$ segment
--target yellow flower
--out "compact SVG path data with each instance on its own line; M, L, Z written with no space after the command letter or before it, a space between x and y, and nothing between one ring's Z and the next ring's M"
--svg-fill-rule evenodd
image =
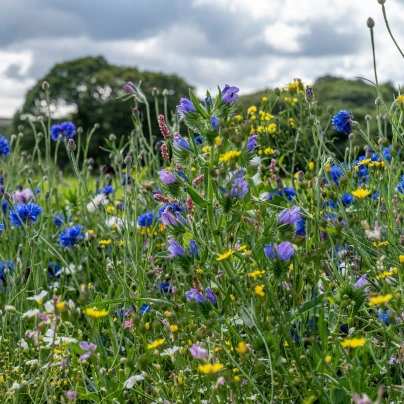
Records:
M257 285L256 287L255 285L254 291L256 294L262 297L266 296L265 295L264 289L265 285Z
M205 272L203 270L198 268L197 270L196 268L196 272L200 275L201 275Z
M196 170L195 166L194 168L193 166L191 169L192 172L195 172Z
M230 298L233 302L235 300L235 296L232 294L230 294Z
M398 96L396 100L398 102L396 103L403 104L404 104L404 95L399 95L401 96Z
M265 121L268 121L274 118L274 115L270 114L271 113L266 113L265 116Z
M348 348L347 347L351 348L355 348L363 346L366 342L366 340L363 336L362 338L345 339L341 342L341 346L344 348Z
M176 325L171 325L170 328L171 332L174 333L178 331L178 326Z
M83 312L91 317L96 318L98 318L103 317L108 315L108 311L106 310L99 310L92 308L88 308L83 311Z
M112 206L107 206L106 209L107 212L110 213L114 212L115 210L116 209Z
M380 275L376 276L376 278L377 280L385 278L389 276L395 275L393 274L396 272L392 271L383 271Z
M266 155L270 155L274 154L274 150L270 147L268 147L264 149L264 154Z
M100 240L99 243L101 245L108 245L112 243L112 240L110 239L106 240Z
M222 144L222 140L221 140L220 136L217 136L215 139L216 145L219 146Z
M64 309L66 305L65 302L61 301L62 302L58 302L56 305L56 306L59 310L63 310Z
M331 362L332 358L330 355L327 355L325 359L326 362L329 363Z
M88 230L88 233L91 237L94 233L94 230Z
M255 106L250 106L247 110L247 114L252 115L257 111L257 107Z
M149 349L153 349L158 347L164 343L165 341L165 339L159 339L157 340L156 340L152 343L147 345L148 350Z
M268 98L264 96L263 98L262 96L262 102L265 103L268 101Z
M241 341L238 343L238 347L236 348L237 352L239 352L241 354L245 354L248 350L248 349L245 343Z
M375 242L377 241L373 242L373 246L379 247L380 246L386 246L390 244L388 243L390 242L386 241Z
M295 122L293 118L289 118L289 122L291 127L294 128L295 128L296 124L295 126Z
M164 313L166 317L170 317L172 314L173 313L169 311L165 311Z
M210 151L210 147L209 146L205 146L202 148L202 152L205 153L206 153Z
M392 294L388 294L384 296L378 296L370 298L370 300L368 304L372 306L373 305L377 305L386 303L392 299Z
M226 252L223 254L219 255L219 257L215 260L219 261L229 258L233 253L234 251L230 249L230 250Z
M329 164L325 164L325 168L327 172L330 172L331 165Z
M241 380L240 376L236 375L235 375L233 379L235 380L233 381L239 382Z
M400 263L404 263L404 255L399 255L399 261Z
M371 162L371 161L370 157L369 159L365 159L360 161L357 165L358 166L366 165Z
M261 277L265 272L264 270L260 271L261 270L258 270L251 272L246 275L249 277L253 277L251 278L257 277Z
M308 166L310 170L314 170L315 166L314 162L310 162L309 161Z
M237 157L241 155L241 151L231 150L224 154L221 154L220 157L219 161L226 162L230 161L232 159Z
M222 369L225 366L219 363L212 364L206 363L208 364L200 365L199 365L198 369L201 373L208 374L212 374L216 373Z
M150 323L148 322L146 322L145 326L146 330L149 330L150 328Z
M235 117L239 123L242 119L242 116L240 115L236 115Z
M183 383L183 377L179 376L178 376L177 380L179 385L182 385Z
M271 123L270 125L269 123L267 130L268 128L268 133L272 134L276 132L277 128L277 125L275 123Z
M352 195L358 198L358 199L362 199L369 195L371 192L368 190L363 189L359 189L355 191L352 191Z

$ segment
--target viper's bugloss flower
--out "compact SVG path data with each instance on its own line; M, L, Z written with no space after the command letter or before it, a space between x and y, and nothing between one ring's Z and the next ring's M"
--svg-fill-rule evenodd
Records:
M283 193L282 190L278 190L275 194L281 197L284 195L285 195L288 200L292 200L296 195L296 192L294 188L286 186L286 187L283 188Z
M62 140L68 140L73 138L76 133L76 127L72 122L68 121L57 124L52 125L50 132L52 140L57 141L58 141L60 135L61 137L62 135Z
M90 342L85 341L81 341L79 344L80 348L85 351L86 351L84 354L80 355L79 360L82 361L89 358L93 352L97 349L97 345L94 344Z
M305 94L305 98L308 103L312 103L314 100L315 99L314 94L313 88L309 87L306 87Z
M295 224L301 218L300 211L300 207L296 206L294 206L290 209L286 209L281 212L278 216L278 223L281 224Z
M5 230L5 225L4 224L0 224L0 234L3 234Z
M275 257L275 250L272 244L267 244L264 249L264 253L267 258L274 259Z
M62 247L71 247L77 244L80 240L84 238L84 236L81 232L83 226L79 225L75 225L67 228L62 232L60 233L59 238L59 242Z
M189 242L189 245L188 245L190 253L195 257L197 257L199 253L197 243L196 244L195 240L191 239Z
M138 219L137 223L139 227L149 227L152 225L153 221L153 211L149 211L142 214L138 217Z
M226 84L223 90L222 91L222 102L225 103L231 103L235 101L238 97L239 88L238 88L234 86L230 86Z
M156 219L159 219L164 211L165 211L167 207L169 207L175 212L180 212L184 210L186 210L185 205L182 204L182 206L179 205L174 203L166 203L160 208L156 215Z
M195 136L195 142L198 144L202 144L204 139L204 137L202 136L197 135L199 136Z
M98 190L97 193L98 194L105 193L103 194L108 195L110 194L114 191L114 187L112 185L108 185Z
M30 202L26 204L19 204L14 207L14 209L9 212L9 218L13 226L21 226L25 223L31 222L33 223L37 222L39 216L42 212L42 209L36 203Z
M345 110L340 110L332 119L333 128L337 131L339 132L343 132L347 134L351 133L352 129L353 116L352 112L349 112Z
M167 249L170 253L170 257L174 258L178 256L183 255L186 253L184 249L177 243L174 240L170 239L169 238L168 242L170 245L171 246Z
M0 137L0 156L3 155L5 156L10 154L11 149L10 148L9 143L6 137L2 135Z
M295 235L298 236L306 236L306 232L305 219L301 216L299 220L295 223Z
M185 224L186 222L182 215L180 213L176 212L176 216L173 215L171 207L167 207L162 214L160 220L162 224L169 226L177 226L181 224Z
M150 306L145 303L139 308L141 309L139 309L142 314L146 313L147 312L151 312L151 310Z
M192 289L186 292L185 294L187 301L192 302L190 301L196 300L194 301L198 304L202 303L206 301L205 297L197 290L197 289L193 288Z
M174 136L174 139L173 144L174 148L181 149L181 148L184 149L190 150L190 146L187 140L186 140L179 134L178 134Z
M218 304L217 303L217 298L214 292L208 287L207 286L205 290L206 298L214 305Z
M258 147L257 136L258 135L253 135L248 139L247 146L247 151L251 151L256 148Z
M277 251L279 259L283 261L289 261L294 254L295 252L290 242L283 242L277 247Z
M230 192L231 195L236 198L243 198L248 192L248 183L243 178L237 177L237 178L233 180L232 185Z
M177 106L177 109L179 117L182 118L184 117L186 113L194 112L197 110L196 109L192 102L189 100L185 98L181 98L180 101L180 105Z
M358 279L354 285L354 289L357 289L362 287L368 284L368 282L366 278L367 275L365 274Z
M165 169L161 170L158 173L160 179L165 185L169 185L174 183L178 181L177 180L176 176Z
M219 130L219 128L220 128L218 119L214 116L211 116L210 121L211 125L214 130Z

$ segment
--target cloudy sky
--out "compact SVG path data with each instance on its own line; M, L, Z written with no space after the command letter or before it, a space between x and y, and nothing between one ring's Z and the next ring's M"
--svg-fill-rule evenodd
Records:
M141 69L178 74L197 87L199 91L225 84L238 85L244 94L268 87L281 86L297 77L309 82L326 73L351 78L357 76L373 78L370 40L366 21L369 16L374 17L379 74L381 80L403 81L404 62L388 36L378 0L68 0L0 0L0 117L10 117L23 102L26 91L57 62L89 55L104 55L109 62L122 65L135 65ZM386 5L393 32L404 47L404 0L387 0Z

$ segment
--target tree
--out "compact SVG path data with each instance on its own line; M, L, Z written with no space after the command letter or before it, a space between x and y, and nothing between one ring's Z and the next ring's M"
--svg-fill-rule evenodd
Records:
M122 101L119 97L125 93L123 88L126 82L131 81L136 84L142 82L142 90L146 95L150 105L153 133L156 137L160 136L157 123L155 118L156 112L152 88L158 88L161 94L163 89L168 90L168 111L174 111L181 97L188 95L190 86L178 76L144 71L140 71L134 67L126 67L111 65L102 56L81 58L57 64L42 78L35 85L27 94L24 105L15 115L13 119L12 130L15 134L19 125L24 124L23 145L28 149L32 149L34 138L29 126L23 118L32 116L37 117L47 117L47 105L42 85L44 81L49 82L49 89L52 115L55 123L66 120L71 120L77 127L81 127L86 131L92 129L97 122L100 126L92 138L89 150L89 156L93 158L99 163L105 162L106 153L99 148L105 145L104 139L113 133L119 138L124 135L129 135L133 129L131 117L132 110L135 105L133 100ZM60 163L65 164L67 159L61 147ZM140 115L145 116L145 104L139 104ZM159 110L163 112L163 98L159 96Z

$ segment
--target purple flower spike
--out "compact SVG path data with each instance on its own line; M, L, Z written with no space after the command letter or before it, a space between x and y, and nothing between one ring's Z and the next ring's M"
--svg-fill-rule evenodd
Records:
M267 244L269 245L265 245L264 252L266 257L269 258L274 259L275 257L275 252L274 248L272 244Z
M234 86L230 86L226 84L223 90L222 91L222 102L225 103L231 103L235 101L238 97L237 93L239 92L239 88L238 88Z
M282 242L277 248L278 255L279 259L283 261L287 261L291 259L295 252L290 242Z
M258 147L257 136L256 134L248 139L247 147L247 151L250 151Z
M214 292L208 287L206 287L205 291L207 299L214 305L218 304L217 303L217 298Z
M243 198L248 192L248 185L246 181L242 178L235 178L237 179L233 180L233 185L231 190L230 193L233 197L238 198Z
M168 242L170 245L171 246L167 249L170 253L171 254L170 257L174 258L180 255L184 255L185 254L185 250L177 243L174 240L170 239L169 238Z
M281 212L278 217L278 223L281 224L294 224L301 219L300 210L301 209L297 206L293 206L290 210L286 209Z
M177 180L176 176L165 169L164 169L158 172L158 174L160 179L165 185L169 185L175 183Z
M191 302L193 299L198 304L205 302L206 299L205 298L197 289L192 288L192 289L186 292L185 294L187 301Z
M179 149L185 149L190 150L190 146L187 140L186 140L179 134L177 134L174 138L173 144L174 148Z
M183 118L185 115L187 113L196 111L196 109L191 101L185 98L181 98L180 101L180 105L177 106L178 114L180 118Z

